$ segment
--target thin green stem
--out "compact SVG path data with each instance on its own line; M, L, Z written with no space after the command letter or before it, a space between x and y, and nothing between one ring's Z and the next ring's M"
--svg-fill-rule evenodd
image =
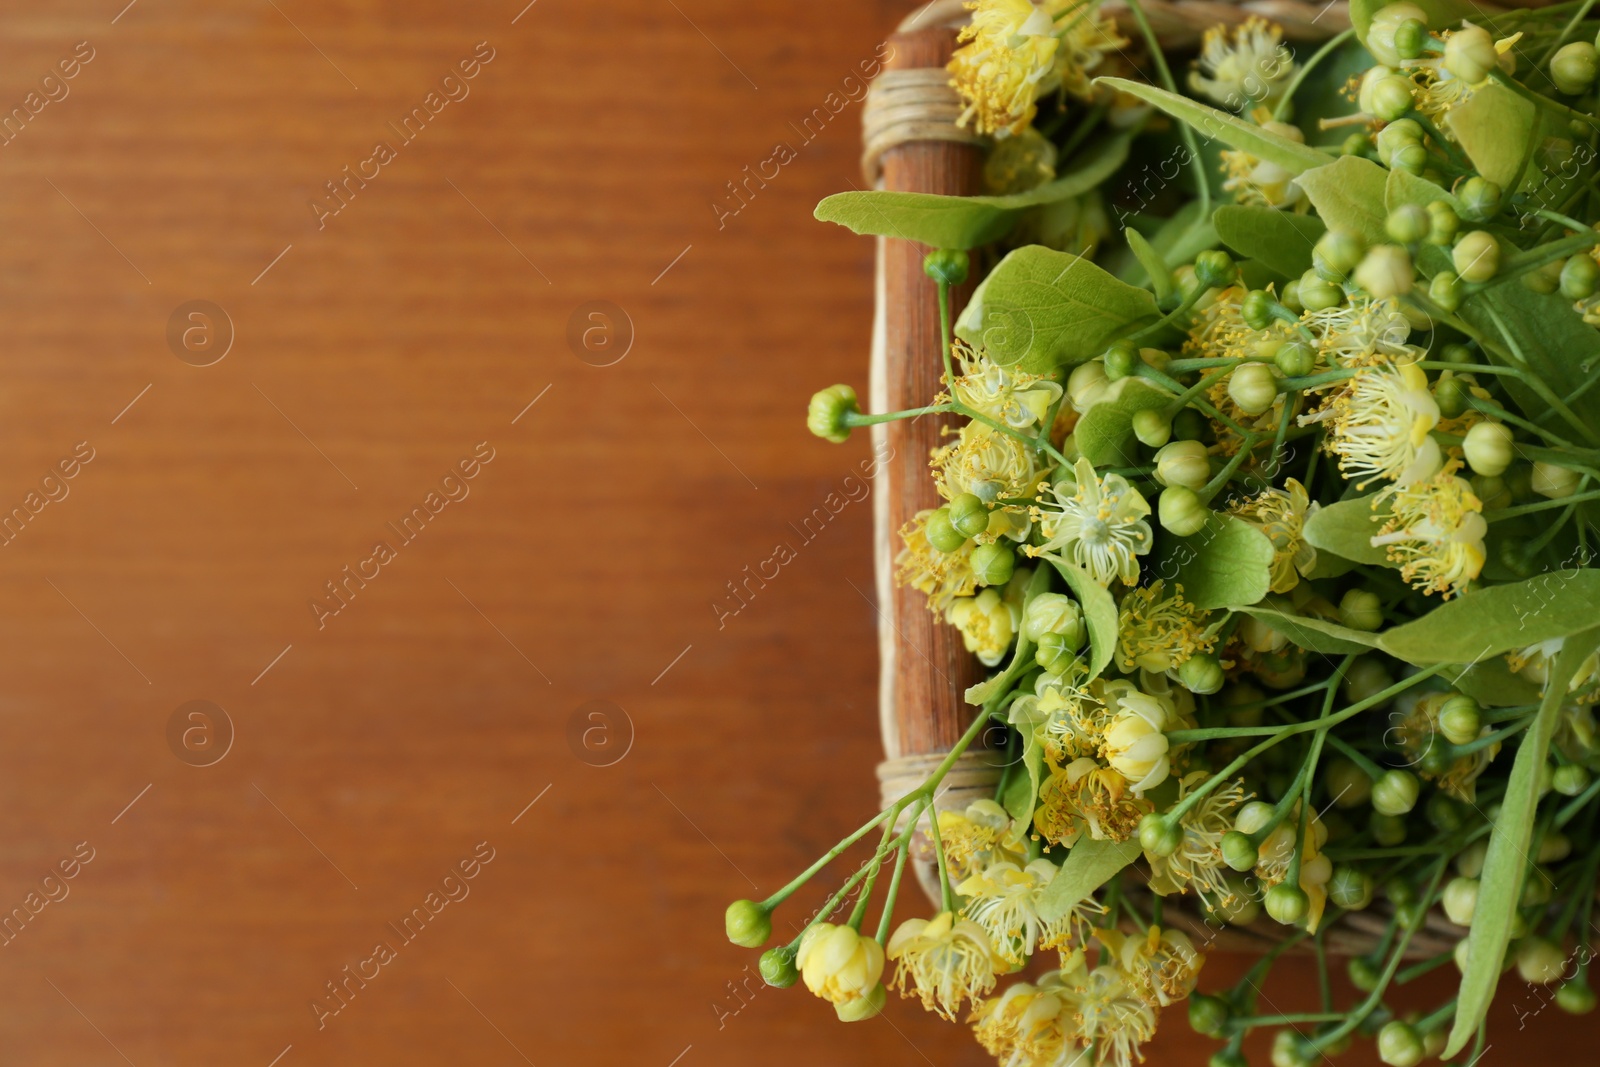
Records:
M1295 72L1274 110L1273 117L1275 121L1286 121L1286 116L1294 95L1298 90L1307 75L1325 59L1353 36L1355 32L1353 26L1332 37Z
M1150 24L1139 0L1127 0L1128 6L1136 21L1154 62L1162 85L1167 91L1176 94L1178 89L1167 63L1161 43ZM1199 218L1209 218L1211 213L1211 196L1209 180L1194 132L1189 123L1179 122L1177 127L1189 153L1197 187L1197 197L1200 204Z

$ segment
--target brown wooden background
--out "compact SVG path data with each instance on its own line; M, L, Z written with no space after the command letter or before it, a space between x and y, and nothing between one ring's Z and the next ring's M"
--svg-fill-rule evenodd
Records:
M0 1059L17 1064L507 1064L982 1063L967 1036L899 1004L881 1021L845 1028L806 993L763 990L719 930L727 899L768 892L871 808L877 747L868 504L853 502L806 545L795 529L866 455L864 442L830 448L804 432L804 399L821 384L865 378L871 245L808 218L818 197L856 182L858 108L852 104L807 142L798 127L872 52L901 13L899 2L761 5L718 0L397 2L70 0L0 12L0 107L19 106L82 40L94 56L0 151L0 510L27 505L49 468L86 440L95 457L0 550L0 909L20 908L82 841L95 856L0 952ZM494 461L322 629L308 604L434 487L484 440ZM495 859L320 1032L310 1003L485 840ZM203 769L178 760L166 737L172 710L194 698L222 705L237 731L226 758ZM191 299L225 308L237 337L220 363L192 367L168 349L167 319ZM625 309L635 339L615 366L590 366L566 342L573 309L603 299ZM484 40L495 56L409 145L388 130ZM307 202L383 139L398 155L319 230ZM798 156L721 226L715 204L781 141ZM717 603L781 542L799 555L719 626ZM1152 1059L1198 1065L1210 1049L1171 1017ZM1549 1011L1517 1039L1548 1048L1577 1032ZM624 709L584 743L580 705L599 698ZM1308 971L1291 969L1272 997L1303 1004Z

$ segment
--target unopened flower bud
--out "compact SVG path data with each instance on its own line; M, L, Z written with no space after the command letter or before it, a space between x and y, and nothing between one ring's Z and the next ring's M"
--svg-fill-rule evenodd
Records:
M1463 450L1468 463L1475 473L1488 476L1502 475L1510 466L1515 456L1515 442L1513 432L1504 423L1483 421L1472 425L1463 439Z
M1067 380L1067 393L1074 409L1081 413L1085 412L1101 398L1109 386L1109 381L1106 369L1103 363L1096 361L1090 361L1081 364L1074 368Z
M1112 344L1105 354L1104 358L1105 372L1108 379L1114 381L1127 377L1135 373L1141 362L1138 346L1129 340L1123 339Z
M1393 155L1402 148L1413 145L1421 146L1423 139L1423 130L1418 123L1410 119L1402 119L1388 124L1377 133L1376 144L1380 158L1386 162L1392 159Z
M1600 57L1594 44L1580 41L1567 44L1560 48L1551 59L1550 70L1552 80L1561 94L1578 95L1584 93L1594 84L1600 65Z
M1034 662L1048 673L1059 673L1065 670L1077 656L1077 649L1073 647L1067 635L1046 632L1039 636L1034 653Z
M1600 286L1600 266L1588 253L1578 253L1568 258L1562 266L1559 282L1560 291L1565 298L1575 301L1583 300L1593 295Z
M1330 764L1324 776L1333 806L1344 809L1356 808L1367 803L1371 795L1371 777L1354 761L1341 757Z
M1312 267L1298 281L1296 292L1299 302L1305 310L1315 312L1338 306L1344 299L1344 293L1338 286L1324 280L1317 274L1316 269Z
M1371 656L1359 659L1344 673L1343 694L1348 702L1354 704L1371 698L1394 684L1394 680L1380 659Z
M1274 355L1274 361L1279 370L1287 377L1302 377L1310 374L1315 368L1316 352L1307 342L1298 338L1292 338L1281 345Z
M1354 282L1374 297L1380 299L1403 295L1411 291L1415 279L1409 254L1401 246L1385 244L1372 247L1355 270L1353 277Z
M1292 1028L1284 1027L1274 1035L1270 1061L1273 1067L1315 1067L1317 1059L1305 1038Z
M1377 1044L1380 1060L1391 1067L1414 1067L1424 1059L1425 1049L1421 1038L1413 1027L1400 1020L1392 1020L1383 1026L1378 1035Z
M1401 59L1414 59L1420 57L1428 39L1428 27L1421 17L1411 17L1400 23L1394 34L1394 47Z
M1503 190L1499 185L1479 176L1473 176L1462 183L1457 190L1457 199L1461 202L1463 211L1468 218L1477 221L1483 221L1493 216L1499 209L1503 195Z
M1378 779L1373 788L1372 805L1379 814L1390 816L1401 816L1411 811L1417 802L1419 791L1419 783L1415 775L1403 770L1388 770Z
M796 982L799 976L794 960L794 952L787 946L764 951L759 961L759 970L766 984L778 988L788 988Z
M1429 299L1445 311L1452 313L1458 309L1462 301L1463 295L1459 276L1451 271L1439 271L1430 281L1428 291Z
M1459 874L1468 878L1478 878L1482 871L1483 865L1487 850L1487 842L1480 840L1469 845L1456 856L1454 864Z
M1558 261L1548 263L1521 275L1518 279L1523 286L1535 292L1545 295L1553 294L1559 289L1560 277L1564 264Z
M1209 456L1205 444L1191 440L1181 440L1167 443L1155 455L1156 466L1155 479L1165 486L1181 486L1196 490L1204 486L1211 477Z
M1447 246L1452 243L1460 227L1460 218L1451 205L1444 201L1433 201L1426 206L1429 219L1429 230L1426 240L1431 244L1439 246Z
M1028 640L1037 642L1041 636L1048 633L1068 636L1075 649L1081 645L1084 634L1081 608L1073 599L1061 593L1042 593L1030 599L1024 612L1022 632Z
M1347 966L1347 974L1351 983L1358 991L1370 993L1376 986L1382 974L1375 963L1363 956L1357 956L1352 958Z
M1220 846L1223 859L1228 866L1237 872L1251 871L1259 860L1259 849L1247 834L1235 830L1224 833Z
M1571 854L1572 846L1571 839L1559 831L1550 831L1542 839L1538 851L1535 856L1536 862L1542 864L1558 863L1565 859Z
M742 947L758 948L770 938L772 928L769 909L746 898L735 901L727 907L725 914L725 927L729 941Z
M951 526L965 537L974 537L986 531L990 517L989 509L982 499L971 493L962 493L953 498L947 506Z
M967 251L944 249L930 252L925 256L923 265L926 275L937 282L949 285L959 285L966 280L969 270L969 257Z
M1207 1067L1249 1067L1248 1062L1242 1052L1231 1047L1225 1046L1210 1056L1207 1062Z
M1138 827L1138 838L1140 846L1145 852L1160 857L1172 856L1183 843L1184 833L1181 827L1158 813L1152 812L1142 818Z
M1230 1013L1226 1002L1220 997L1196 992L1189 995L1188 1018L1192 1029L1203 1036L1222 1038Z
M1488 282L1498 271L1500 260L1499 247L1494 237L1485 231L1477 230L1463 235L1452 248L1452 262L1456 272L1464 281L1476 283Z
M1372 632L1381 628L1384 620L1381 598L1377 594L1362 589L1352 588L1343 595L1338 606L1339 622L1351 629Z
M1421 24L1425 36L1427 15L1423 9L1415 3L1399 2L1381 7L1372 15L1365 41L1368 49L1379 62L1392 66L1398 65L1402 59L1409 58L1400 47L1400 37L1402 28L1413 22Z
M1277 398L1278 392L1277 379L1268 365L1256 362L1249 362L1237 366L1229 376L1228 394L1247 415L1260 415L1271 409Z
M1434 398L1440 409L1441 416L1448 419L1459 417L1467 410L1472 395L1467 381L1459 376L1451 375L1443 375L1436 381L1433 391Z
M1158 501L1158 519L1164 529L1180 537L1191 536L1204 528L1209 520L1211 512L1193 489L1180 485L1172 485L1163 490Z
M1440 706L1438 716L1440 731L1448 741L1456 745L1464 745L1476 739L1481 731L1482 723L1481 709L1477 700L1465 694L1454 694Z
M1356 867L1343 865L1335 868L1328 882L1329 899L1337 906L1348 911L1362 910L1370 904L1373 898L1373 886L1371 877Z
M955 530L951 522L949 510L945 507L934 510L929 516L924 527L924 534L930 546L942 553L951 553L960 549L969 538Z
M1011 579L1014 567L1014 554L1012 549L1004 543L996 542L987 544L980 544L971 552L970 563L974 576L979 583L986 586L1001 586Z
M1240 312L1242 320L1251 330L1265 330L1274 320L1277 303L1271 294L1264 290L1251 290L1241 303Z
M1430 157L1425 147L1419 143L1405 145L1395 151L1390 160L1391 168L1419 176L1428 168Z
M1226 679L1221 663L1213 654L1196 654L1189 657L1178 669L1178 681L1194 694L1207 695L1220 691Z
M1552 789L1563 796L1576 797L1588 788L1592 780L1592 774L1581 764L1565 764L1555 769L1552 775Z
M1430 228L1430 222L1427 210L1419 204L1405 204L1397 207L1389 213L1385 221L1385 229L1388 236L1393 240L1401 244L1411 244L1423 241L1428 235Z
M1196 276L1200 283L1208 288L1223 288L1230 284L1237 276L1237 268L1233 260L1227 253L1220 250L1210 250L1201 253L1196 257L1194 265Z
M1360 263L1367 250L1366 245L1360 236L1352 232L1338 229L1325 232L1313 246L1313 263L1318 275L1326 280L1337 282L1345 280L1346 276Z
M1172 422L1161 411L1153 409L1145 409L1135 413L1132 419L1132 428L1137 439L1146 446L1158 448L1166 444L1172 436Z
M1585 1015L1595 1010L1597 998L1595 993L1583 977L1576 977L1564 983L1557 991L1556 1002L1561 1009L1569 1014L1578 1015Z
M886 1001L887 994L885 986L880 982L871 988L867 994L834 1004L836 1016L841 1022L858 1022L873 1018L881 1011Z
M1540 461L1533 464L1531 488L1533 492L1550 499L1561 499L1572 495L1576 492L1581 481L1581 475L1574 469Z
M812 396L809 405L807 421L808 429L815 435L834 443L841 443L849 437L851 430L848 420L848 415L860 412L856 394L850 385L838 384L819 391Z
M1468 85L1475 85L1487 77L1490 71L1498 66L1499 58L1493 39L1489 32L1481 27L1466 25L1450 35L1446 42L1443 65L1454 76Z
M1446 915L1452 923L1461 926L1470 926L1475 912L1479 889L1479 882L1476 878L1456 877L1446 884L1442 897L1442 904Z
M1519 975L1529 984L1549 984L1560 978L1565 968L1566 962L1564 955L1559 947L1547 939L1535 936L1525 938L1517 950L1515 959Z
M1369 96L1370 113L1384 122L1390 122L1401 118L1412 109L1414 85L1410 78L1396 74L1385 76L1374 85Z
M1274 886L1268 890L1264 900L1264 905L1267 912L1275 921L1285 925L1295 925L1305 918L1309 910L1309 898L1307 893L1297 885L1291 885L1285 882Z

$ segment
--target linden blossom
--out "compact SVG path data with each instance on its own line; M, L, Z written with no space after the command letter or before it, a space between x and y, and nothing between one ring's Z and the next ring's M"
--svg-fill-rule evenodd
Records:
M385 523L403 546L415 540L431 520L442 512L450 503L464 501L470 494L468 482L496 457L496 450L486 441L477 444L471 457L463 458L439 480L440 491L430 490L419 504L399 520L399 526L393 522ZM370 555L352 567L345 565L337 578L325 581L325 589L333 604L314 598L307 602L321 631L327 619L342 612L360 589L380 575L382 569L398 557L398 550L384 539L374 544Z

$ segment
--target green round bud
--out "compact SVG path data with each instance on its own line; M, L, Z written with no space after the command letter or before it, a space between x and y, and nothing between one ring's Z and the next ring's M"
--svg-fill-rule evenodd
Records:
M1299 338L1293 338L1283 343L1274 354L1274 361L1279 370L1287 377L1302 377L1310 374L1315 369L1316 353L1310 344Z
M1398 2L1378 7L1371 17L1365 40L1368 49L1379 63L1396 67L1402 59L1411 58L1402 47L1402 31L1409 37L1413 31L1407 28L1412 22L1420 26L1425 41L1427 14L1419 5L1409 2Z
M725 926L728 939L734 944L748 948L758 948L769 939L772 929L769 909L748 899L735 900L725 911Z
M1419 793L1419 783L1415 775L1403 770L1388 770L1378 779L1373 787L1372 802L1374 809L1382 815L1401 816L1412 810L1416 803Z
M1460 218L1452 206L1446 201L1433 201L1425 207L1429 217L1430 230L1426 239L1432 245L1446 246L1452 243L1460 227Z
M1519 975L1529 984L1549 984L1561 978L1566 965L1565 957L1560 947L1544 937L1531 936L1523 939L1516 951L1515 961Z
M1550 63L1551 78L1560 92L1567 95L1577 95L1587 92L1594 83L1600 67L1600 56L1594 44L1579 41L1566 44L1556 52Z
M1440 731L1448 741L1456 745L1464 745L1477 738L1482 728L1481 706L1475 699L1465 694L1455 694L1447 699L1439 708L1438 717Z
M1352 133L1339 145L1338 154L1342 156L1364 156L1372 142L1370 135L1359 133Z
M1499 56L1495 48L1493 38L1487 30L1477 26L1465 25L1447 38L1444 53L1444 67L1454 76L1468 85L1475 85L1485 79L1491 71L1498 66Z
M1231 284L1238 275L1237 267L1232 259L1227 253L1220 250L1210 250L1201 253L1196 257L1194 265L1195 274L1200 283L1207 288L1222 288Z
M798 977L798 971L795 964L795 953L791 948L786 946L768 950L759 958L759 970L766 984L778 988L788 988L795 984Z
M885 986L880 981L867 994L835 1005L836 1017L843 1022L859 1022L875 1017L882 1009L886 1001L887 995Z
M1310 904L1308 894L1298 886L1285 883L1281 883L1268 890L1264 900L1264 905L1267 912L1275 921L1285 925L1296 925L1308 915Z
M982 533L987 529L990 519L990 511L982 499L971 493L963 493L956 496L947 506L950 524L959 533L966 537L974 537Z
M1315 1067L1316 1057L1308 1042L1293 1029L1285 1028L1277 1031L1274 1036L1270 1061L1273 1067Z
M1517 457L1517 438L1503 422L1474 422L1461 443L1461 451L1467 455L1467 462L1475 473L1492 477L1506 473L1511 461Z
M1340 908L1353 911L1365 909L1373 899L1374 889L1371 877L1356 867L1340 864L1334 870L1328 883L1329 899Z
M1467 380L1453 374L1441 376L1435 383L1433 394L1442 416L1446 418L1457 418L1467 410L1471 396Z
M1341 288L1320 278L1314 268L1305 273L1299 281L1297 292L1300 303L1305 310L1315 312L1339 306L1344 300L1344 294Z
M1248 835L1235 830L1224 832L1220 844L1221 854L1226 864L1235 871L1244 872L1254 868L1259 859L1259 851L1256 845Z
M1513 574L1519 578L1530 578L1540 570L1539 547L1535 543L1512 539L1501 541L1498 551L1499 561Z
M1428 166L1430 158L1424 146L1420 144L1408 144L1397 150L1391 157L1391 169L1404 171L1411 174L1420 175Z
M1401 118L1412 109L1414 87L1413 82L1405 76L1396 74L1383 77L1372 86L1369 96L1370 112L1383 122L1391 122Z
M1423 753L1417 762L1418 768L1430 777L1438 777L1447 772L1454 757L1450 751L1448 745L1436 739Z
M1464 235L1455 243L1451 254L1456 273L1466 282L1481 283L1491 280L1498 271L1500 262L1500 250L1495 238L1485 231L1475 230Z
M1109 380L1114 381L1130 376L1136 372L1141 362L1138 346L1130 341L1124 339L1113 343L1106 353L1104 359L1106 376Z
M1022 633L1028 640L1036 642L1046 633L1069 636L1069 643L1074 651L1082 645L1084 635L1081 608L1073 599L1063 593L1040 593L1028 601L1023 616Z
M1558 831L1549 831L1541 840L1539 850L1535 857L1536 862L1541 864L1558 863L1569 855L1572 847L1570 838ZM1548 890L1548 884L1544 887Z
M1219 1039L1224 1036L1227 1023L1230 1014L1227 1003L1220 997L1201 993L1191 993L1189 997L1188 1017L1191 1028L1201 1035Z
M1267 364L1255 362L1249 362L1237 366L1229 376L1228 394L1247 415L1260 415L1271 409L1278 396L1277 378Z
M1158 448L1170 441L1172 434L1172 422L1161 411L1153 409L1144 409L1135 413L1132 419L1132 428L1137 439L1147 447Z
M1515 500L1519 502L1530 500L1534 497L1532 482L1533 471L1530 463L1517 462L1507 469L1504 476L1507 486Z
M1414 1067L1424 1059L1425 1049L1421 1038L1413 1027L1400 1020L1392 1020L1384 1025L1378 1034L1377 1043L1380 1060L1391 1067Z
M1462 206L1462 210L1466 217L1475 221L1487 220L1499 211L1504 192L1499 185L1479 176L1474 176L1461 183L1456 195Z
M1533 465L1531 485L1533 492L1550 499L1560 499L1573 495L1580 485L1582 476L1577 471L1567 467L1541 461L1536 461Z
M1360 236L1350 231L1336 229L1327 231L1317 241L1313 248L1313 261L1317 275L1327 281L1341 282L1353 271L1362 260L1367 251L1366 244Z
M1413 931L1420 930L1425 924L1428 912L1427 902L1416 900L1409 903L1397 906L1395 910L1395 919L1399 929Z
M933 511L928 517L924 529L926 539L933 548L942 553L952 553L963 547L967 541L967 537L955 529L951 522L948 508L943 507Z
M1066 669L1069 663L1077 657L1077 649L1072 647L1067 635L1053 633L1044 633L1039 636L1034 653L1035 663L1047 672L1056 673Z
M1190 656L1178 669L1178 681L1191 692L1200 695L1207 695L1218 692L1227 680L1221 663L1216 656L1208 654L1196 654Z
M1158 501L1158 518L1162 528L1180 537L1190 536L1205 528L1212 512L1193 489L1178 484L1163 489Z
M807 420L808 429L815 435L834 443L841 443L849 438L851 430L847 416L860 412L855 391L849 385L838 384L819 391L810 398Z
M1369 821L1369 828L1376 842L1385 847L1393 847L1405 842L1407 835L1407 826L1403 816L1389 815L1374 810Z
M1430 220L1427 210L1419 204L1406 204L1398 207L1389 213L1385 221L1385 229L1388 236L1393 240L1401 244L1411 244L1423 241L1430 233Z
M1300 278L1288 280L1282 287L1279 294L1279 299L1284 307L1297 316L1305 310L1304 306L1301 302L1299 296Z
M1333 805L1343 809L1350 809L1367 804L1371 794L1371 779L1360 766L1348 758L1341 757L1331 762L1323 776Z
M1579 253L1568 258L1562 266L1559 282L1560 291L1566 299L1574 301L1584 300L1593 295L1600 286L1600 265L1587 253Z
M1596 1008L1596 995L1584 979L1580 977L1565 982L1557 991L1556 1000L1558 1007L1569 1014L1578 1015L1587 1015Z
M1155 455L1155 479L1165 486L1180 486L1195 490L1202 488L1211 478L1211 470L1208 452L1205 445L1197 440L1176 440L1162 447Z
M1479 882L1476 878L1456 877L1446 884L1442 897L1443 910L1451 922L1462 927L1470 926L1474 915L1479 891Z
M1101 399L1109 387L1109 378L1104 363L1099 361L1090 361L1078 365L1070 374L1067 381L1066 391L1075 410L1085 412Z
M1010 580L1013 572L1015 559L1013 550L1004 543L979 544L972 552L970 558L970 566L977 581L984 586L1001 586Z
M1378 595L1364 589L1352 588L1343 595L1338 606L1339 621L1348 628L1373 633L1382 627L1384 620L1382 601Z
M1440 271L1430 281L1428 291L1429 299L1447 312L1454 312L1460 307L1463 295L1459 276L1452 271Z
M1381 976L1381 970L1373 961L1362 955L1351 958L1347 967L1347 975L1352 985L1360 992L1369 993L1376 988Z
M1385 125L1376 135L1376 146L1381 160L1387 164L1400 149L1414 145L1419 146L1423 143L1424 132L1420 124L1411 119L1402 119Z
M1248 1062L1242 1052L1232 1047L1228 1047L1214 1053L1208 1060L1208 1067L1248 1067Z
M1562 262L1558 261L1545 264L1519 277L1520 284L1535 292L1545 295L1553 294L1559 289L1561 272L1564 266Z
M1469 845L1457 854L1453 862L1456 869L1461 876L1471 878L1477 878L1481 874L1487 850L1487 841L1480 840Z
M1203 442L1210 433L1210 428L1204 416L1194 408L1185 408L1172 418L1172 433L1175 440Z
M1552 775L1552 789L1563 796L1575 797L1588 788L1592 780L1590 772L1580 764L1566 764L1556 768Z
M959 285L966 280L969 270L969 257L966 251L948 249L931 251L924 257L923 268L926 275L934 281L948 285Z
M1143 817L1138 826L1138 838L1140 846L1145 852L1158 857L1165 857L1173 855L1183 843L1184 835L1183 829L1175 822L1167 819L1159 813L1151 812Z
M1264 330L1274 321L1277 302L1270 293L1264 290L1252 290L1246 294L1240 308L1241 317L1247 327L1253 330Z
M1394 44L1395 50L1401 59L1415 59L1419 57L1428 40L1429 35L1427 25L1419 18L1408 18L1399 25L1394 34Z
M1454 343L1443 346L1440 350L1440 358L1445 361L1457 363L1470 364L1478 362L1476 354L1472 348L1465 344Z
M1452 834L1461 830L1466 824L1466 813L1460 803L1442 791L1435 791L1429 797L1424 806L1425 814L1431 826L1442 833ZM1445 747L1436 743L1435 748Z

